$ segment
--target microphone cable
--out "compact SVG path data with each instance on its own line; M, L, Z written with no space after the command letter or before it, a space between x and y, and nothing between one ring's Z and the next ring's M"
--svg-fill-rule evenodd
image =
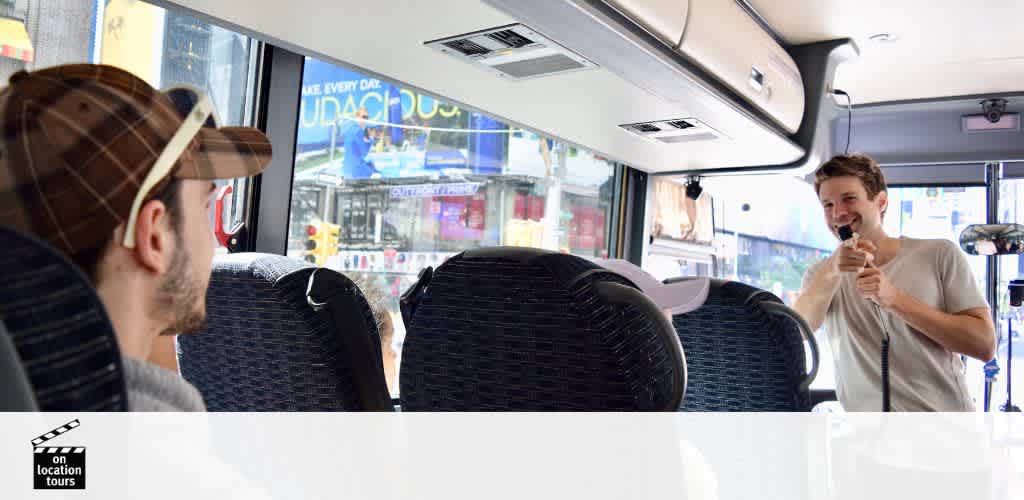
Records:
M880 360L882 384L882 397L883 399L882 412L891 412L890 399L889 359L890 352L890 336L879 305L877 303L871 302L879 322L882 328L881 355Z
M887 323L884 319L880 306L876 303L869 301L875 312L882 330L881 353L880 362L882 389L882 412L891 412L890 369L890 338ZM849 225L844 225L837 228L840 239L848 246L852 248L856 247L858 236Z

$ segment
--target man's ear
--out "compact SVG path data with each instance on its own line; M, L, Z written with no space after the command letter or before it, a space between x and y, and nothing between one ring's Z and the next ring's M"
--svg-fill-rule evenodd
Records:
M879 209L881 214L885 214L887 212L888 204L888 195L887 191L880 191L876 197L876 203L878 203Z
M133 253L141 266L157 274L164 274L169 267L174 249L173 229L169 219L170 215L165 204L159 200L151 200L141 206L135 228L135 239L136 243Z

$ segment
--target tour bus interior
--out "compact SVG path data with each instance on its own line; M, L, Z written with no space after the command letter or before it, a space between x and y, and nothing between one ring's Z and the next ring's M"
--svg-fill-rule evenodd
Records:
M435 268L459 252L493 246L529 246L586 257L628 259L659 279L707 277L746 283L793 305L806 270L839 245L825 224L810 174L826 159L842 152L869 154L883 167L892 196L885 226L888 234L958 240L968 225L1020 222L1024 207L1024 152L1019 115L1024 109L1024 36L1018 28L1024 4L1006 1L758 0L572 0L316 1L225 0L83 1L12 2L10 15L23 21L36 54L33 62L4 58L4 78L17 69L85 61L125 66L157 87L186 82L212 93L222 122L260 126L274 143L274 162L255 182L232 181L217 212L219 252L259 252L290 256L358 276L382 290L395 333L391 342L400 362L406 331L399 303L427 265ZM1007 286L1024 268L1018 255L968 256L979 287L992 305L1000 338L998 364L1006 366L1009 322L1022 318L1008 303ZM980 362L968 362L966 376L979 411L996 410L1004 395L994 390L991 407L982 404L986 376ZM821 360L811 390L835 390L834 368L823 331L818 333ZM376 141L362 161L352 160L350 134L365 134ZM51 48L37 26L53 22L55 33L88 31Z

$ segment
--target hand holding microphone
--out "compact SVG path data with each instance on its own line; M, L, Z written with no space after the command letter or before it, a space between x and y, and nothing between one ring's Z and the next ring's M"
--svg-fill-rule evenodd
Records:
M838 233L843 242L836 254L836 269L841 272L854 272L858 273L864 270L874 258L874 253L878 248L871 242L866 240L861 241L858 234L852 231L849 225L844 225L837 228Z

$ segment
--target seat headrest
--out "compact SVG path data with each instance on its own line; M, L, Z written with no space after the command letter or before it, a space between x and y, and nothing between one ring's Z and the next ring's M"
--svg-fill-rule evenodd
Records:
M61 253L38 239L6 227L0 227L0 274L5 278L0 290L0 314L27 374L39 407L42 411L124 411L128 403L120 354L114 331L106 312L90 281L81 270Z
M579 257L533 249L498 247L456 254L435 270L417 300L411 322L407 323L400 376L402 410L606 410L676 410L685 385L685 361L677 337L664 313L631 282L618 274Z
M355 285L340 273L285 256L259 253L241 253L215 257L207 298L207 327L197 334L179 337L179 363L183 376L199 389L210 411L309 411L364 410L367 395L360 392L360 379L352 360L372 359L379 367L379 381L373 373L371 384L378 392L372 399L390 401L384 379L378 332L369 304ZM309 303L310 279L316 270L317 279L331 277L329 284L334 291L341 287L351 303L344 314L349 315L338 322L327 310L317 310ZM362 336L363 342L353 344L347 336Z

